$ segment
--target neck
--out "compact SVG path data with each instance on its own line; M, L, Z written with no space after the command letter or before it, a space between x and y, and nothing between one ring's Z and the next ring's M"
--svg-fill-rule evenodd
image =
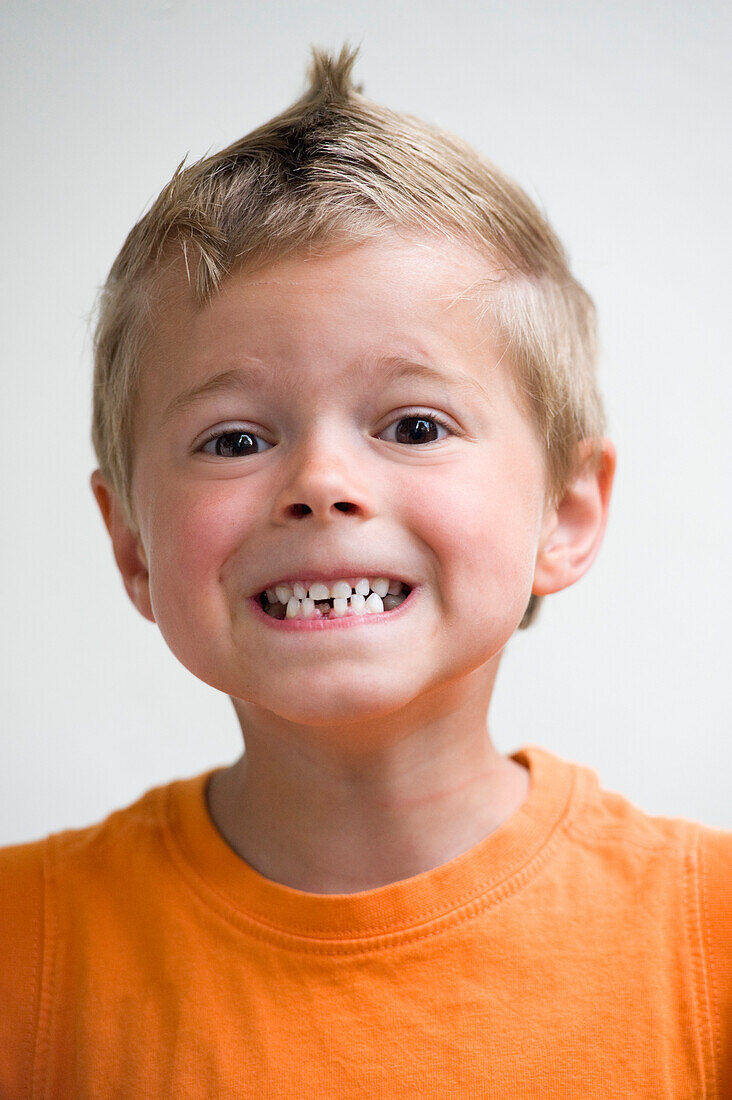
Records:
M209 808L215 824L229 845L258 872L272 880L302 891L324 894L356 893L417 875L449 861L479 842L515 812L527 794L528 774L523 767L497 753L488 731L485 692L479 691L436 707L435 701L371 721L324 727L299 727L237 700L234 704L245 732L246 752L233 766L215 774L209 788Z

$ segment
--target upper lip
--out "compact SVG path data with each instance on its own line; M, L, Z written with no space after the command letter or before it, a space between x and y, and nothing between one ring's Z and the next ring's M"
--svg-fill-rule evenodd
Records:
M278 585L289 584L296 582L307 582L311 584L317 582L327 583L343 580L355 582L362 578L375 578L382 577L400 581L412 588L413 584L401 571L382 567L374 568L370 566L354 566L353 563L325 570L315 568L299 567L297 571L282 574L258 587L252 595L256 597L267 589L271 589Z

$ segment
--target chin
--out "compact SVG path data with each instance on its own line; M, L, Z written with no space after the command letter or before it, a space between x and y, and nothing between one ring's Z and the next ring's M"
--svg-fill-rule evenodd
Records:
M331 726L379 718L407 706L413 697L403 682L397 686L392 682L387 684L367 683L362 678L354 684L342 680L340 684L329 683L294 685L291 690L274 694L269 690L252 702L291 723L307 726Z

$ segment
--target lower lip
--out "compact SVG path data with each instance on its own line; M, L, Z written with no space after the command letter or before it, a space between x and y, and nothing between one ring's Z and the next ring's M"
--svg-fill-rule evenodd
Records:
M370 626L392 622L402 616L413 603L413 598L417 589L413 587L408 595L400 605L392 610L363 615L348 615L340 617L304 619L276 619L266 614L256 596L248 600L255 616L275 630L290 632L327 631L365 626Z

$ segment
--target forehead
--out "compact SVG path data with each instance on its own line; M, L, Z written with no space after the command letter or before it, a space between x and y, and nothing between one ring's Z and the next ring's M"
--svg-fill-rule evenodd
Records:
M160 278L142 386L157 406L170 395L194 386L208 375L235 367L243 359L259 362L290 385L314 372L321 376L336 358L344 368L344 378L356 376L348 367L371 361L372 367L398 357L446 365L450 359L487 366L500 360L502 351L489 324L479 322L478 312L500 274L486 259L460 243L430 238L403 238L395 236L318 253L292 255L256 269L244 269L229 275L209 304L198 304L181 262Z

